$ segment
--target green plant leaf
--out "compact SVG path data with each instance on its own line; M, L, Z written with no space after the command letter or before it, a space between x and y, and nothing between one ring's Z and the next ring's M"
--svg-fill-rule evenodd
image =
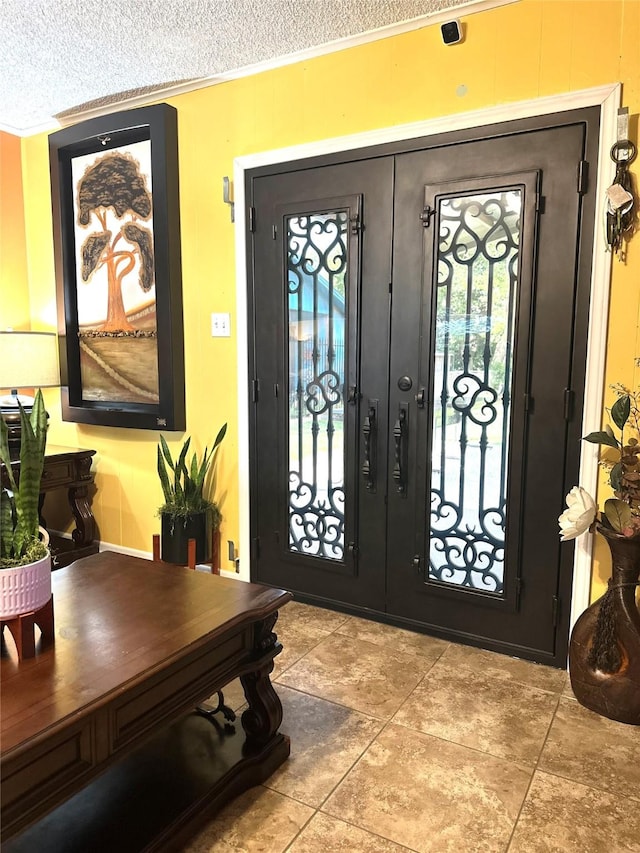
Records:
M628 504L622 500L613 498L605 501L604 508L605 514L613 529L617 532L622 533L625 528L629 526L631 519L631 510Z
M194 479L197 489L200 495L203 495L205 477L211 461L211 454L205 447L203 458L199 468L195 469Z
M189 437L185 442L182 448L177 462L175 467L185 467L185 462L186 457L190 444L191 438Z
M183 505L185 502L185 491L180 479L181 472L184 470L184 464L180 469L176 468L176 477L174 481L174 499L177 505Z
M623 429L630 415L631 403L629 395L622 395L613 405L611 409L611 418L619 429Z
M161 434L160 437L160 443L163 455L167 463L172 471L176 470L175 469L174 463L169 449L165 439Z
M615 437L610 435L605 431L597 431L589 434L581 439L591 443L603 445L612 447L616 449L620 449L620 445Z
M10 452L8 442L8 428L3 418L0 417L0 459L5 466L11 489L14 492L18 489L15 481L11 464Z
M198 475L199 466L198 465L197 455L194 451L191 461L190 468L190 476L191 480L195 483L197 479Z
M618 491L621 487L622 483L623 467L621 463L616 463L618 464L614 465L610 472L609 478L610 484L614 491Z
M38 389L29 419L35 436L37 441L37 451L44 464L44 457L48 424L48 420L43 397L41 390Z
M163 492L165 503L171 503L172 492L164 457L160 446L157 447L157 469Z
M14 503L7 490L2 489L0 496L0 556L3 558L8 558L12 556L14 541Z
M225 437L227 429L227 423L224 423L219 432L214 443L212 450L215 450Z

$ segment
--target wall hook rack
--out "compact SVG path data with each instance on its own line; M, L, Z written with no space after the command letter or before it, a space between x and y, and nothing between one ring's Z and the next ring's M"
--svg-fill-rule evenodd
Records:
M231 220L232 223L235 222L235 207L234 202L232 198L232 184L228 176L223 176L223 201L230 206Z

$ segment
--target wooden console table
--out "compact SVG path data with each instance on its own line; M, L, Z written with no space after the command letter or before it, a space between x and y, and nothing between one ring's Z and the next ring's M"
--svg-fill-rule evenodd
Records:
M281 647L273 631L278 609L292 598L288 592L104 551L54 572L55 646L40 651L35 658L18 663L10 638L3 647L0 673L3 687L1 782L3 853L40 850L49 853L138 853L149 850L181 850L188 837L226 801L248 787L262 783L289 755L289 739L278 731L283 709L268 677ZM233 725L217 717L209 719L193 712L194 707L239 675L249 706Z
M98 544L96 540L96 527L91 504L90 487L93 483L93 475L91 470L92 458L95 454L95 450L60 447L47 445L41 488L39 508L41 512L41 523L43 527L47 526L42 514L42 509L46 494L55 490L66 489L68 501L76 525L72 532L71 540L56 536L52 537L51 547L54 559L54 568L63 567L78 559L98 552ZM11 463L15 478L19 479L20 464L18 460ZM4 466L2 466L2 484L9 486Z

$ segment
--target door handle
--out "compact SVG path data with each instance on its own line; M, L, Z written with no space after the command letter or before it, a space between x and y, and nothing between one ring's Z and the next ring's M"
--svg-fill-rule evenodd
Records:
M397 493L406 498L407 492L407 451L408 429L408 404L404 403L399 405L398 417L394 426L393 432L395 447L395 462L393 470L393 478L396 482Z
M377 469L376 460L377 434L377 400L369 405L366 417L364 419L362 428L363 442L363 451L364 457L361 470L366 483L366 487L368 491L375 491Z

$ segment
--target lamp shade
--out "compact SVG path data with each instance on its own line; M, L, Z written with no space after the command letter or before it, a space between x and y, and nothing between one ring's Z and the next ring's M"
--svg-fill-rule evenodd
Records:
M10 389L52 387L60 384L57 335L51 332L24 332L2 331L0 335L0 388Z

